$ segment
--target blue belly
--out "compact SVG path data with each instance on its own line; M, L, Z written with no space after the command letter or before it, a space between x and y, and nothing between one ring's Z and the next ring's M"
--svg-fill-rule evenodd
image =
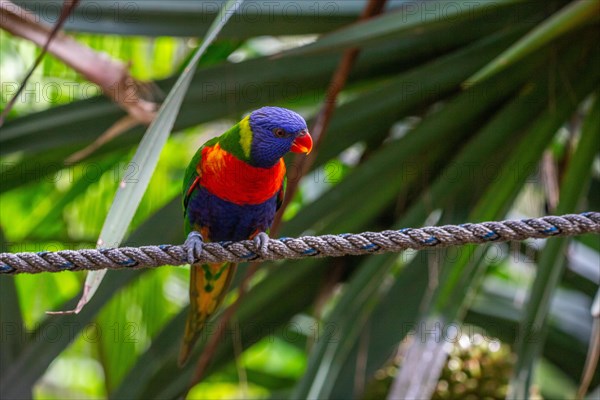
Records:
M257 231L267 231L273 222L276 211L277 194L264 203L252 205L238 205L222 199L210 193L205 188L201 187L192 193L186 212L188 218L192 226L205 227L209 229L209 237L204 239L211 241L237 241L247 239Z

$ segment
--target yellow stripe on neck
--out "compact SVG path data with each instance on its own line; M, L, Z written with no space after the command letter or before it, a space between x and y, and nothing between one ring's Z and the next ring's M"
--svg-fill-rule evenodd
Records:
M240 144L245 156L249 159L251 150L252 136L253 136L249 121L250 116L249 115L242 119L239 124L240 128Z

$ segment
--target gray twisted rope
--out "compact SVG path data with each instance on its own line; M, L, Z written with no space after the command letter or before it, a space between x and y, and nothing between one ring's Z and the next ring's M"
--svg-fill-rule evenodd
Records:
M407 249L419 249L494 242L519 241L530 238L543 238L576 235L586 233L600 233L600 212L588 212L587 213L509 221L453 225L349 234L270 239L262 247L251 241L205 243L197 262L234 262L297 259L308 257L334 257L348 255L377 254L389 252L400 252ZM176 266L187 264L187 248L183 245L150 246L101 249L67 250L54 252L22 253L0 253L0 273L9 274L128 268L132 269L170 265Z

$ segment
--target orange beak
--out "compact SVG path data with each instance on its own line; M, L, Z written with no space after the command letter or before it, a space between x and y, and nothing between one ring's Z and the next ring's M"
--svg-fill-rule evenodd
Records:
M312 137L308 132L304 132L297 136L293 142L290 150L295 153L304 153L308 154L311 152L313 145Z

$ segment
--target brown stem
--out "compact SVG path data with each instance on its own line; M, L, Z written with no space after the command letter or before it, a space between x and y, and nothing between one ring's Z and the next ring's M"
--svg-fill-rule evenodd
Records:
M271 234L275 235L278 231L280 227L283 214L296 193L301 178L306 175L314 163L320 146L324 137L335 109L338 95L345 85L349 74L359 53L359 49L353 48L345 51L341 60L331 79L322 107L316 118L311 131L314 142L313 150L309 156L297 155L294 161L294 165L300 172L297 179L289 180L286 190L286 195L283 203L275 218L275 220L271 229ZM381 13L387 0L370 0L367 4L358 21L363 21Z
M11 100L3 112L0 121L0 127L6 115L18 97L20 92L33 71L47 52L58 58L89 81L98 85L106 95L118 104L137 120L148 125L154 118L156 111L156 104L142 99L138 95L138 84L130 75L126 64L109 58L106 54L97 52L80 43L59 30L79 0L69 0L65 2L61 16L53 29L37 21L37 16L7 0L0 0L0 27L13 35L29 40L43 48L33 67L25 78L19 90Z
M6 117L14 105L18 97L26 85L27 82L45 55L52 40L56 35L66 20L66 19L78 4L80 0L65 0L59 18L57 22L51 31L49 31L42 48L42 50L35 60L34 64L30 69L24 78L20 86L15 94L10 100L5 108L0 115L0 126L2 126ZM11 21L10 17L14 15L8 11L13 11L10 6L18 7L9 1L1 0L0 3L0 11L2 15L0 19L0 27L14 34L9 28L11 27Z

